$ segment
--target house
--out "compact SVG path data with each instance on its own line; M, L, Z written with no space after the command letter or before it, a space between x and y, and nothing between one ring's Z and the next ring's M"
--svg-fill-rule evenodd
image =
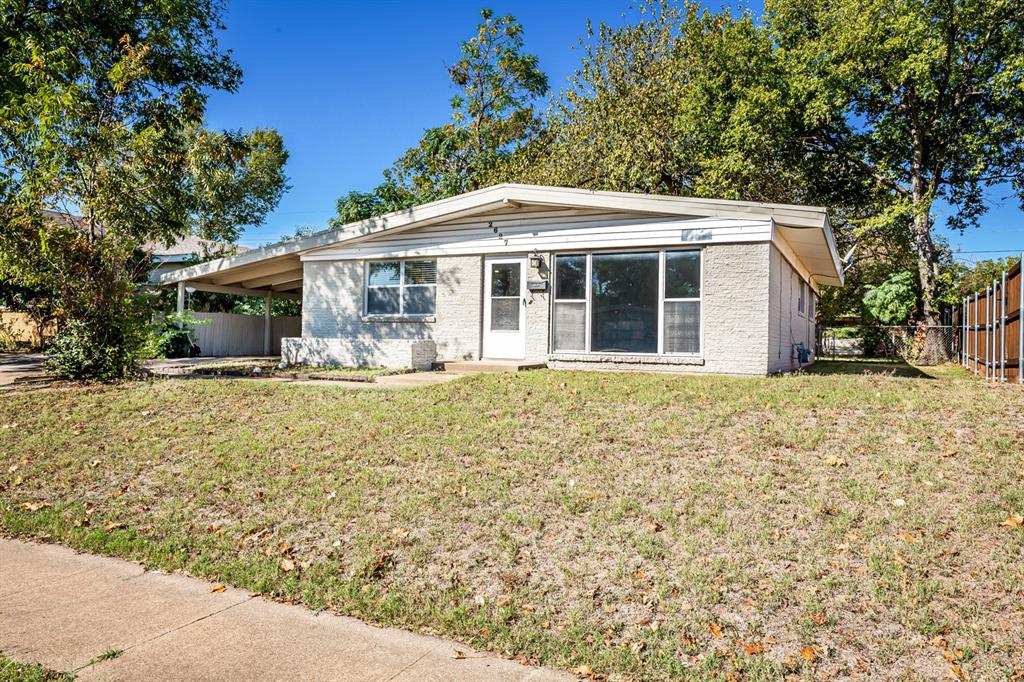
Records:
M827 212L821 208L507 184L502 184L165 274L160 284L179 286L179 305L183 305L185 288L263 296L302 297L301 336L282 339L282 358L291 363L427 367L439 362L501 359L566 368L667 370L761 375L796 369L813 361L815 304L821 285L842 285L843 276Z

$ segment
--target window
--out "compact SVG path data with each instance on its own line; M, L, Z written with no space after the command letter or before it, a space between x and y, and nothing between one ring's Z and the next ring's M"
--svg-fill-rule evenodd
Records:
M699 251L666 252L665 259L664 327L664 353L696 353L700 351L701 280L701 255Z
M800 282L798 302L798 311L800 314L804 314L805 310L806 288L806 284L802 279Z
M591 257L591 352L657 353L658 348L658 305L659 253L652 252L625 254L596 254Z
M578 351L586 351L587 255L560 255L555 258L555 272L553 326L553 349L557 351L573 350Z
M809 310L808 317L813 321L815 320L816 310L816 303L817 295L812 292L809 299Z
M367 263L366 286L366 314L386 316L422 316L433 315L435 310L436 282L436 260L409 260L375 261Z
M552 333L553 351L649 354L695 354L700 352L701 322L701 251L692 249L683 251L556 255Z

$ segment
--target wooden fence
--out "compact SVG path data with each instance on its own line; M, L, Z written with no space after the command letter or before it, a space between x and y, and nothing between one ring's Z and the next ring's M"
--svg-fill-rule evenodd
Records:
M262 356L264 352L264 317L260 315L245 315L225 313L212 313L198 312L192 313L195 319L210 321L206 324L195 325L193 336L203 356ZM280 316L271 318L271 355L280 355L281 337L301 336L301 317Z
M961 347L960 358L963 366L989 381L1011 383L1024 383L1024 335L1022 327L1022 304L1024 300L1024 275L1022 269L1024 258L1022 253L1022 259L984 291L979 291L963 299L961 304L954 312L954 326L958 326L961 332Z

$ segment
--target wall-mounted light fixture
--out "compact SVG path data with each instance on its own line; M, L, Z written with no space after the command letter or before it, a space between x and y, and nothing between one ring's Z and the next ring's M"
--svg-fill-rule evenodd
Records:
M529 257L530 266L537 269L541 268L544 264L544 260L543 256L538 253L533 253Z

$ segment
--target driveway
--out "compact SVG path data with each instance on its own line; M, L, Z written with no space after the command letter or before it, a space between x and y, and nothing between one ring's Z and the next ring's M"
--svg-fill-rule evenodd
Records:
M43 365L46 359L46 355L38 354L16 353L0 353L0 386L6 386L14 383L15 379L22 377L42 377L45 373Z

